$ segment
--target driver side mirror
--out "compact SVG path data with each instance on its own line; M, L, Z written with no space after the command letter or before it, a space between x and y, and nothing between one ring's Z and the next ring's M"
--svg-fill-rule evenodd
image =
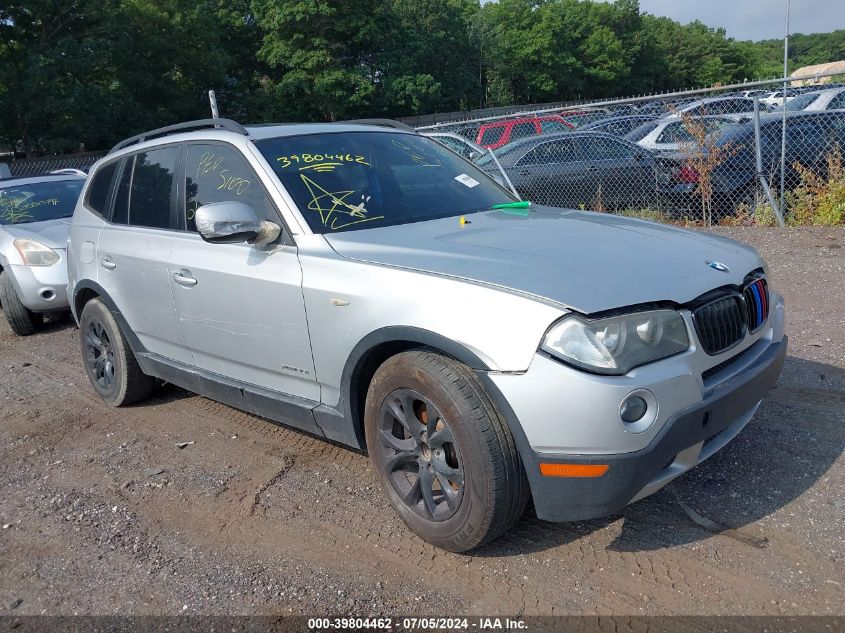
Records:
M262 244L270 243L279 235L280 227L274 223L260 220L252 207L239 201L223 201L203 205L198 208L195 215L195 221L197 229L202 239L210 243L231 243L252 242Z

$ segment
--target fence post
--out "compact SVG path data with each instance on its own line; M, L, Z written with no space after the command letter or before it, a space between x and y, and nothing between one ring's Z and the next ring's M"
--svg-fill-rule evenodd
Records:
M785 176L787 117L787 84L788 62L789 36L790 0L786 0L785 6L786 12L786 16L784 40L784 63L782 92L783 96L782 111L781 163L780 168L780 189L781 217L785 217L786 211L785 184Z
M759 96L753 94L754 110L754 127L755 147L756 169L757 175L764 192L777 218L780 227L784 227L783 212L775 202L769 186L763 173L762 164L761 141L759 113Z

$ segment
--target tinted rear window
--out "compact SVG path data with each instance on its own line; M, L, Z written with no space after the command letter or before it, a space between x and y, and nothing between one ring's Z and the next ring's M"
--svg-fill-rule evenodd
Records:
M129 195L131 184L134 161L135 156L129 156L123 161L117 188L111 222L118 224L127 224L128 220L129 204Z
M494 144L500 140L504 132L504 125L499 125L501 126L489 127L485 129L479 141L479 144L484 146Z
M129 221L130 225L158 228L175 228L175 222L172 222L171 201L176 163L179 155L179 147L167 147L137 154L133 172L129 211Z
M512 141L532 136L537 134L537 130L535 124L532 122L522 122L514 125L511 130L510 139Z
M113 178L119 161L113 161L99 169L94 176L91 184L88 190L87 201L87 206L103 217L107 214L107 207L109 200L109 195Z

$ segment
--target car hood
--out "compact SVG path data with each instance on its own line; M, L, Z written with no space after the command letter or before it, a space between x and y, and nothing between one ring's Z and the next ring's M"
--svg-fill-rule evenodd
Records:
M445 275L498 286L550 300L586 314L649 302L672 301L681 305L721 285L740 284L749 272L764 265L755 249L726 238L603 213L534 207L527 213L487 211L466 216L469 223L461 226L457 217L328 235L324 236L337 253L351 259ZM730 270L720 272L707 263L716 260Z
M14 239L24 238L39 242L52 249L66 249L71 218L62 218L51 220L11 225L3 225L2 228Z

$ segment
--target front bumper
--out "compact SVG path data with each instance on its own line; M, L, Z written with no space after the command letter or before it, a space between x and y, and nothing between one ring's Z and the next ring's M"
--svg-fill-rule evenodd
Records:
M67 288L68 282L65 253L57 251L60 256L60 261L50 266L34 266L12 265L7 267L11 274L12 282L23 305L30 310L36 312L44 312L64 310L68 308Z
M754 365L728 379L705 400L674 415L663 427L660 434L645 448L633 453L610 455L557 455L532 452L525 460L538 518L551 521L567 521L594 518L618 512L626 505L659 490L673 479L708 458L734 438L750 420L762 399L777 381L781 373L788 343L785 336L781 342L770 345ZM609 468L603 476L594 478L557 478L541 476L538 465L542 463L608 464Z
M758 332L722 355L709 356L697 347L696 338L688 352L641 367L624 376L599 376L581 372L538 354L527 372L519 374L486 372L481 378L508 420L526 470L538 516L544 520L565 521L589 519L619 512L624 506L654 492L716 452L734 438L750 420L764 396L780 377L787 346L784 329L785 313L782 297L772 292L769 322ZM652 394L657 405L653 422L646 428L627 428L619 418L619 403L631 392L645 389ZM609 466L603 475L595 477L558 477L541 475L540 464L597 464Z

